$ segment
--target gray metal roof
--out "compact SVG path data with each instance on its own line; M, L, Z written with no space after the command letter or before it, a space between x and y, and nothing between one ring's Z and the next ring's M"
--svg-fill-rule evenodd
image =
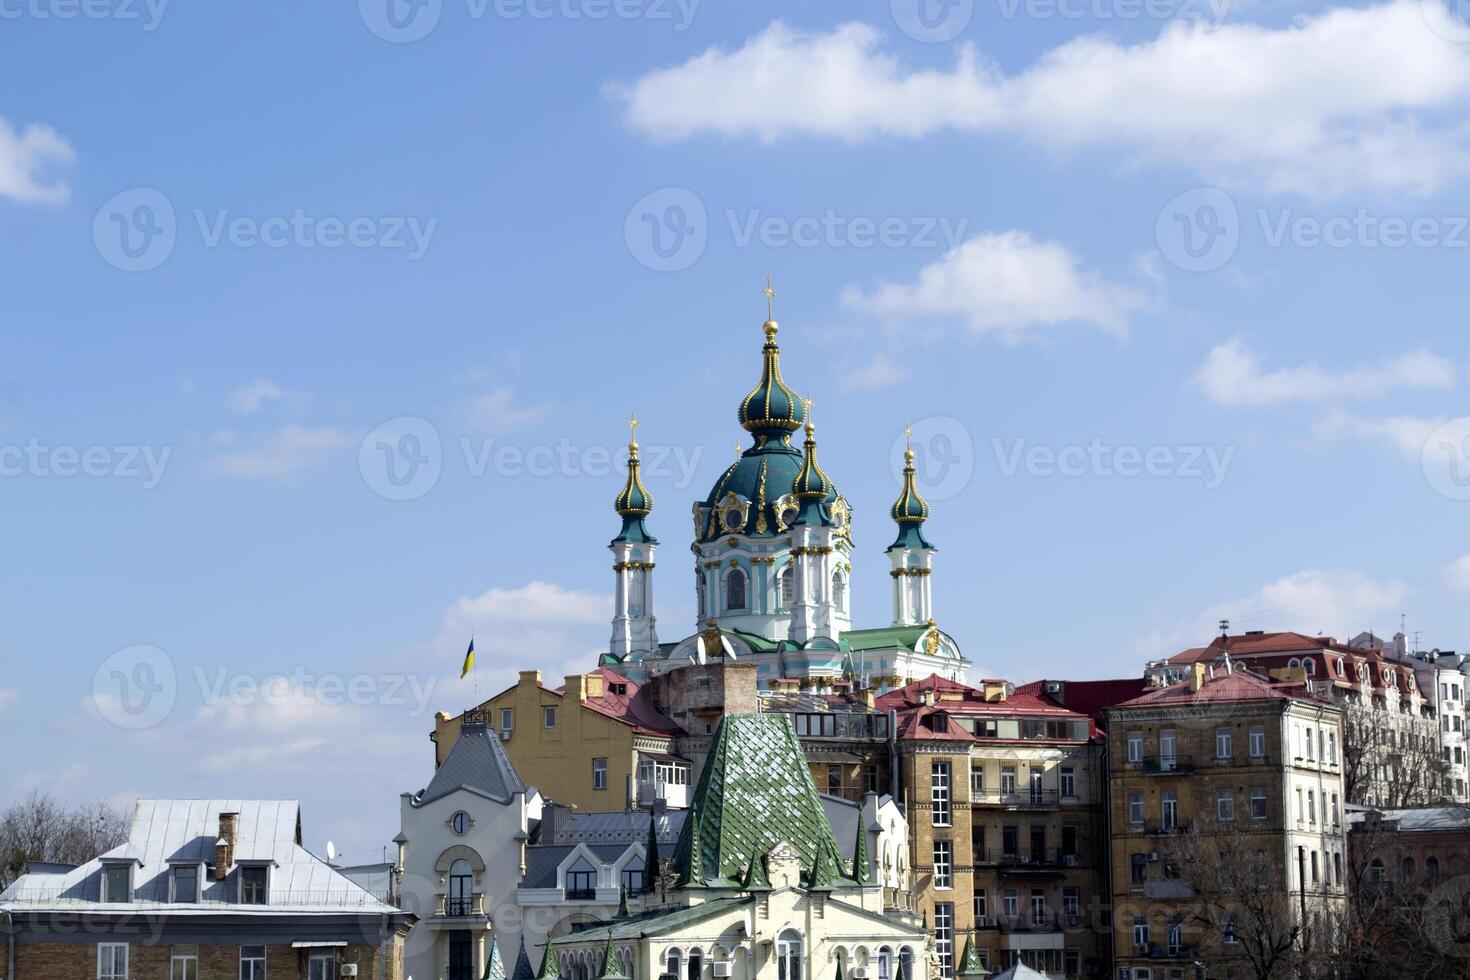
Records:
M299 803L293 801L214 800L142 800L137 802L127 842L64 874L25 874L0 896L0 903L15 911L63 906L84 911L126 911L147 904L166 904L171 913L219 913L223 904L240 913L269 913L287 910L305 913L359 912L388 913L395 911L299 845ZM202 881L199 903L169 903L170 868L179 864L213 866L221 813L239 813L234 861L257 861L269 865L267 906L242 906L235 903L235 870L226 881L216 881L208 869ZM101 903L102 866L120 861L133 863L133 903Z
M577 845L560 846L531 846L526 849L526 872L520 883L521 887L532 888L551 888L556 886L557 869L563 860L575 850ZM625 854L631 844L601 845L588 844L587 849L605 866L610 866Z
M554 839L546 844L636 842L646 844L650 815L647 811L624 812L558 813ZM681 809L652 815L658 829L658 837L661 844L674 844L679 837L687 812Z
M461 789L477 793L501 803L508 803L515 793L525 793L525 786L505 752L496 733L483 724L465 723L462 728L460 736L426 788L411 802L418 807Z

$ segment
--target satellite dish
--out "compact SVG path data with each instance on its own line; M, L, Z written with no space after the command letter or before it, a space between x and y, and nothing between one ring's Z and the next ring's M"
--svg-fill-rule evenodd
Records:
M728 658L732 660L736 659L736 653L729 639L721 633L720 639L723 651Z
M332 863L335 862L336 856L336 849L334 843L329 840L326 845L326 855L328 863Z

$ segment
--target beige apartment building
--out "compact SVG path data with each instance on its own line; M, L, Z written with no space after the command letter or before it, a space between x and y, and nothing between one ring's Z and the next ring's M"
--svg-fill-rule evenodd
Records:
M1113 903L1113 945L1118 975L1134 980L1192 980L1200 963L1212 977L1255 975L1254 964L1274 956L1284 967L1315 947L1323 949L1346 904L1345 843L1341 709L1298 685L1277 684L1249 671L1193 664L1188 679L1146 693L1105 711L1109 742L1109 825Z

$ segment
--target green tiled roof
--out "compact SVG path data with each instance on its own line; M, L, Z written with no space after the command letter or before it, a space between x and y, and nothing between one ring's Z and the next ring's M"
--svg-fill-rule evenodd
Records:
M842 635L842 639L847 642L854 651L881 649L914 649L919 640L930 628L926 625L916 626L892 627L845 631Z
M506 974L498 943L498 937L492 935L490 946L481 980L506 980Z
M603 964L597 980L631 980L623 971L621 960L614 948L613 939L609 936L604 954Z
M553 980L560 977L559 968L550 943L547 943L544 950L542 963L537 973L537 980Z
M864 822L861 808L858 815L853 864L853 880L857 883L863 885L869 884L869 861L867 841L868 831Z
M510 980L535 980L535 974L530 964L526 949L523 935L521 939L516 963Z
M713 900L689 907L646 913L581 930L552 940L551 945L560 946L574 943L620 941L660 936L732 909L753 902L748 896Z
M841 873L841 855L820 802L803 751L788 715L783 714L729 714L722 719L672 859L681 885L738 886L752 861L758 861L780 842L789 842L799 854L802 871L814 876L813 887L830 887Z
M962 977L986 977L990 974L981 961L971 936L967 938L962 957L956 969L956 975Z

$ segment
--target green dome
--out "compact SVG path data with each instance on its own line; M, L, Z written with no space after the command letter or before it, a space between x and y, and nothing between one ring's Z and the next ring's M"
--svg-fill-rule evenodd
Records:
M905 449L902 493L891 507L890 514L899 527L898 537L890 548L933 548L922 534L922 526L930 514L930 507L920 494L916 486L915 455L911 449Z
M816 458L816 444L814 436L814 427L809 420L806 425L805 451L802 466L793 482L793 492L803 500L813 500L824 501L836 495L832 482L822 469Z
M622 530L612 543L627 541L657 543L644 525L644 518L653 510L653 498L641 481L637 441L629 442L628 474L624 487L615 499L615 510L623 519Z
M775 340L778 327L774 320L768 320L764 326L766 341L763 350L763 367L760 381L742 401L738 410L738 420L746 430L773 438L794 432L800 428L806 417L806 410L800 399L784 382L781 375L779 348Z

